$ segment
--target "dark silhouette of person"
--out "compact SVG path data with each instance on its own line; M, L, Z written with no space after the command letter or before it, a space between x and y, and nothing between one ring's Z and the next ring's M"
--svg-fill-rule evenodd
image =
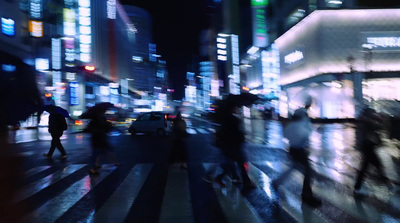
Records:
M108 122L105 116L106 109L97 109L94 113L92 118L88 126L88 130L91 134L92 154L89 166L90 167L89 172L92 174L99 174L98 170L102 167L99 163L100 159L102 155L108 153L111 158L116 166L120 165L116 157L116 156L108 142L107 133L112 130L112 123Z
M321 201L314 196L311 187L311 179L313 171L309 163L308 158L308 153L307 149L309 145L309 138L312 131L312 127L310 119L307 112L311 105L311 101L308 100L303 108L299 108L294 112L290 122L285 128L284 133L284 137L289 140L289 154L291 158L294 165L284 172L279 177L272 181L272 185L274 189L278 192L278 188L294 169L296 167L301 167L304 177L302 192L301 196L303 201L313 207L321 206Z
M183 119L180 110L177 114L175 119L173 119L172 132L172 145L171 163L179 163L179 164L182 169L186 169L187 167L187 154L185 142L185 138L187 137L186 126L187 128L186 123L184 119Z
M65 117L61 114L57 112L55 107L54 106L50 106L49 111L50 115L49 116L48 127L48 131L51 135L52 139L51 144L51 146L47 154L43 154L46 158L51 158L56 148L60 151L61 155L61 159L66 159L67 155L63 146L60 139L63 134L64 130L68 129L67 128L67 125Z
M359 147L362 157L361 168L357 176L356 181L354 188L354 193L357 194L359 193L364 179L365 173L370 165L371 164L377 168L379 175L381 181L387 184L389 188L391 188L391 184L384 171L381 162L376 153L376 148L381 144L381 140L378 132L382 127L383 120L375 110L366 106L361 112L358 118L358 128L360 136Z
M245 154L243 150L243 144L245 140L245 136L243 131L241 127L241 120L237 115L238 111L238 107L232 102L227 102L227 106L223 108L223 114L220 115L220 126L217 132L217 137L219 137L220 143L220 147L226 159L226 161L222 163L223 172L219 174L212 179L211 175L215 170L216 166L209 170L206 177L202 178L209 182L217 182L222 186L226 185L222 182L223 176L229 175L233 178L232 181L234 183L243 183L243 191L246 192L256 187L250 179L245 168ZM240 179L234 179L239 177L240 174Z

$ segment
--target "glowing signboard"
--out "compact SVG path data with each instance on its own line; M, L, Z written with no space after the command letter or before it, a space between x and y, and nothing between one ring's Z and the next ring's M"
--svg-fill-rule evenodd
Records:
M75 19L75 11L72 9L64 8L63 11L63 17L64 23L63 21L64 29L64 34L68 36L74 36L76 32Z
M43 37L43 22L41 21L36 21L30 20L29 23L29 29L31 36L36 37Z
M61 69L61 39L52 38L52 68L55 69Z
M253 45L257 47L265 47L268 45L267 24L267 13L266 8L268 4L268 0L252 0L252 7L253 29Z
M12 19L1 18L1 29L3 34L10 36L14 36L15 34L15 21Z
M77 82L70 82L69 85L69 90L70 96L69 94L70 101L69 99L70 105L79 105L79 83Z
M42 10L43 12L42 5L42 1L40 0L30 0L29 7L29 14L31 18L37 19L41 19L42 17Z
M268 0L251 0L251 5L254 6L267 6L269 2Z
M49 60L45 58L36 58L35 61L35 66L36 70L41 71L50 69L49 68Z
M78 2L79 6L79 29L80 33L79 38L80 53L79 57L80 61L84 62L86 63L91 62L91 45L92 41L91 37L91 16L90 1L88 0L81 0Z
M303 52L297 50L295 51L290 53L284 57L284 62L287 64L292 64L297 62L303 59L304 58L303 53Z
M116 19L116 0L107 0L107 18L110 19Z

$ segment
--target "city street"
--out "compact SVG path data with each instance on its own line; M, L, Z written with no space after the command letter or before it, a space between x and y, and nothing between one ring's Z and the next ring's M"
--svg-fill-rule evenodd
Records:
M389 189L377 180L377 175L374 169L370 169L360 195L354 197L353 190L356 175L360 165L360 152L355 149L356 133L353 123L314 124L310 153L310 158L315 174L312 188L316 197L322 199L322 206L315 209L301 202L302 175L297 169L279 189L279 193L272 188L271 181L291 165L282 136L282 124L277 121L266 121L255 119L244 119L246 135L245 150L248 158L247 171L258 188L243 192L241 184L232 183L230 177L225 178L226 187L204 181L203 177L210 166L217 165L220 170L221 153L213 144L215 128L214 124L195 116L187 120L189 136L186 141L188 156L187 169L168 165L168 156L171 145L170 136L161 137L154 135L139 134L133 137L127 133L111 132L109 139L116 154L122 165L116 167L106 159L102 160L103 165L99 175L89 175L88 166L91 153L90 137L89 133L74 133L69 130L62 138L62 142L68 154L67 159L61 161L59 151L55 152L52 159L45 158L42 154L47 152L50 146L50 138L46 128L35 130L18 130L10 149L11 156L23 159L23 178L17 187L13 204L22 213L18 216L22 222L180 222L306 222L400 222L400 144L396 141L387 139L383 133L383 144L378 152L386 173L394 187Z

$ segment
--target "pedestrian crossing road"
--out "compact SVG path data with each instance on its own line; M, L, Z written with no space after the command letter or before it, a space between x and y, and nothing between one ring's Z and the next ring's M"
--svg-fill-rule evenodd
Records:
M244 191L240 184L233 183L228 176L224 180L226 187L206 182L202 178L207 170L214 165L221 169L220 163L188 163L188 169L154 163L138 163L116 166L109 164L103 165L99 175L89 175L87 164L68 164L60 169L49 166L39 166L25 171L21 185L17 188L12 203L9 207L17 209L20 214L17 218L21 222L168 222L180 222L184 223L197 222L312 222L400 222L400 198L398 187L389 188L372 179L367 180L360 196L354 196L352 190L354 179L323 166L316 168L313 190L316 196L322 200L322 207L312 208L301 202L302 173L294 171L291 178L276 192L271 186L271 181L289 167L283 162L258 161L246 164L249 175L258 187ZM8 211L4 209L0 217L0 222L8 222L4 213Z

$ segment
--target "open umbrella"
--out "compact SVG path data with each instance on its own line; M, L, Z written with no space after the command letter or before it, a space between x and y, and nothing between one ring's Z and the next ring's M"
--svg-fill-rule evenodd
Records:
M246 92L242 92L242 93L238 95L230 94L226 97L225 101L229 104L235 106L248 106L253 104L262 99L258 97L259 96Z
M5 117L7 124L12 125L27 119L31 115L41 109L43 104L37 84L35 71L33 67L25 63L17 57L3 51L0 51L0 97L3 99L0 105L2 116Z
M67 110L59 106L51 105L46 105L43 110L49 112L54 108L56 112L62 114L64 117L69 118L70 116Z
M91 119L93 118L95 113L99 112L103 112L107 111L107 110L115 107L112 103L106 102L100 102L102 103L97 103L92 107L91 107L85 112L80 116L80 118L85 119Z

